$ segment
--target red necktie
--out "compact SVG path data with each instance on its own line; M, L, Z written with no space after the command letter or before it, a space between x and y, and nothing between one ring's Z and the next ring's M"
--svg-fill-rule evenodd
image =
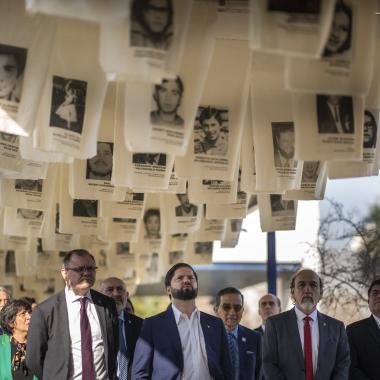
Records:
M82 362L82 380L95 380L95 376L93 356L92 345L92 340L91 329L86 310L86 305L87 297L81 297L80 300L81 305L80 314L80 322L81 340Z
M313 365L312 352L312 348L311 329L309 321L313 319L307 315L304 319L304 358L306 374L306 380L313 380Z

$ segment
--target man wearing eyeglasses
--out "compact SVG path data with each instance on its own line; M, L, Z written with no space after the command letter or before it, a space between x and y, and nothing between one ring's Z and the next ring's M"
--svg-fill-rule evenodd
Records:
M244 299L243 294L237 289L230 286L219 291L216 296L216 300L214 308L215 313L222 319L227 333L229 351L233 368L233 375L232 380L260 380L262 375L261 370L261 337L259 333L251 330L239 324L242 318L244 307Z
M119 349L117 359L117 376L118 380L127 380L131 378L131 370L136 343L142 326L143 319L126 312L127 303L129 294L125 284L121 279L115 277L111 277L101 281L100 289L102 293L114 299L117 310L119 322Z
M95 273L97 268L93 257L87 250L77 249L67 253L63 261L61 273L66 285L64 290L44 301L33 311L28 336L28 344L26 356L27 367L40 379L49 380L109 380L114 380L116 375L116 361L118 342L118 325L116 309L114 301L108 297L91 289L95 281Z

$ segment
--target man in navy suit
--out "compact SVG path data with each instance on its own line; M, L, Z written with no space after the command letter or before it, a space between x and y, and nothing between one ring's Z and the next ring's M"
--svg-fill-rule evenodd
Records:
M165 279L166 292L171 300L171 305L163 312L144 320L141 333L137 342L132 370L132 379L137 380L141 379L164 380L196 379L203 380L230 380L232 376L231 364L229 356L227 337L222 321L218 318L199 311L195 304L198 288L197 275L189 264L183 263L177 263L167 273Z
M257 380L261 379L261 335L257 332L251 330L239 324L241 320L244 308L244 298L242 294L238 289L232 287L228 287L219 291L217 295L214 310L223 322L228 335L229 346L233 371L233 375L230 380Z
M350 380L374 380L379 378L380 370L380 289L380 277L372 282L368 290L368 298L369 308L371 312L371 316L367 318L354 323L347 326L347 333L350 346L351 356Z
M140 318L125 311L127 304L129 294L125 284L121 279L115 277L111 277L101 281L100 289L102 293L112 298L115 302L118 315L119 337L119 349L117 357L117 374L118 380L126 380L130 378L130 376L133 360L136 343L142 326L143 319Z

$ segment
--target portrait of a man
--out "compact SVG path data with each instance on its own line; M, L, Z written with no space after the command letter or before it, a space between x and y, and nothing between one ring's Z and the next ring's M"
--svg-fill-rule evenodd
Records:
M160 211L159 209L151 208L152 209L147 209L144 215L143 220L145 228L145 234L144 238L149 239L159 239L161 238L161 234L160 229L161 231L160 222Z
M302 178L302 183L316 183L317 179L318 179L320 163L319 161L304 161L303 165Z
M271 210L271 214L273 217L282 216L290 216L294 214L294 201L292 200L284 200L282 199L282 195L276 194L271 194L270 197Z
M150 115L151 124L158 125L184 126L184 119L178 114L178 110L181 104L182 97L184 90L184 86L181 79L178 75L175 79L163 79L161 83L154 85L153 98L157 110L153 110Z
M92 200L74 199L73 202L73 216L76 217L87 217L96 218L98 214L98 201L96 200Z
M9 143L14 145L18 145L19 143L19 136L17 135L7 133L3 132L0 132L0 140L5 143Z
M109 181L111 180L113 163L113 143L109 142L97 142L97 153L93 158L87 159L86 176L86 180L94 180Z
M22 219L29 220L37 220L41 221L43 218L43 211L30 209L22 208L17 208L17 217Z
M352 96L328 95L316 95L317 109L318 131L320 133L343 134L354 134L354 120L353 101Z
M187 192L182 194L176 194L177 197L180 203L180 205L175 208L175 213L176 217L196 216L198 211L198 207L190 202L189 199Z
M15 182L15 189L18 190L33 191L38 192L42 192L42 190L43 180L41 179L36 180L24 179L16 179Z
M372 112L368 110L365 110L364 119L363 140L363 148L376 148L377 138L377 125L376 120Z
M294 158L295 148L295 143L294 122L272 122L272 133L274 153L274 163L276 168L294 168L297 166L297 162Z
M200 107L200 112L198 120L200 126L201 132L198 137L194 142L194 154L201 154L215 156L226 156L228 152L228 128L226 124L227 120L222 117L222 112L222 110L211 107ZM226 110L223 113L226 114Z
M130 252L130 243L128 242L117 242L116 245L116 255L128 255Z
M173 35L173 25L174 9L172 0L133 0L131 3L131 18L130 41L130 46L133 47L152 48L167 51L171 46Z
M213 252L213 241L209 241L205 242L194 242L194 250L195 254L210 254L210 256Z
M132 162L135 164L156 165L154 166L166 166L166 154L162 153L134 153L132 157Z

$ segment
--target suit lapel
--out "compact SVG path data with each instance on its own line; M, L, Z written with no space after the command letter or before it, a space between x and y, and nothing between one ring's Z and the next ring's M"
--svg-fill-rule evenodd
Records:
M177 325L171 305L170 304L164 315L164 317L166 320L168 329L166 330L168 335L172 335L170 337L173 341L173 351L176 358L177 359L178 367L182 372L183 368L183 362L182 347Z
M124 312L124 329L126 341L127 349L127 356L130 360L132 355L131 354L131 349L132 343L134 340L135 330L132 318L130 316L128 313Z
M108 339L107 328L106 323L105 308L101 299L97 297L96 293L91 290L90 289L92 299L97 313L100 325L101 331L102 336L104 344L104 348L105 356L107 364L107 368L109 368L108 363Z
M380 330L373 316L371 315L372 316L367 319L367 325L370 332L369 336L372 336L373 338L376 342L379 347L380 347Z
M237 337L239 356L239 362L240 372L242 368L245 368L245 364L247 357L247 353L246 355L247 349L247 345L246 347L247 342L247 338L246 336L240 327L238 327L238 337Z
M323 366L323 361L325 360L324 353L329 343L329 325L324 315L319 312L318 313L318 320L319 338L318 359L318 360L316 372L317 375L320 370L321 366Z
M288 321L287 325L289 330L289 334L292 338L292 340L294 336L294 346L296 351L296 355L299 362L300 367L304 369L304 357L303 352L300 335L297 322L297 317L294 308L288 312Z
M58 312L59 319L60 320L56 322L59 324L60 335L62 340L62 346L64 351L64 355L69 361L70 353L70 334L67 333L70 331L69 327L68 312L65 293L65 290L64 290L57 294L57 299L56 308Z

